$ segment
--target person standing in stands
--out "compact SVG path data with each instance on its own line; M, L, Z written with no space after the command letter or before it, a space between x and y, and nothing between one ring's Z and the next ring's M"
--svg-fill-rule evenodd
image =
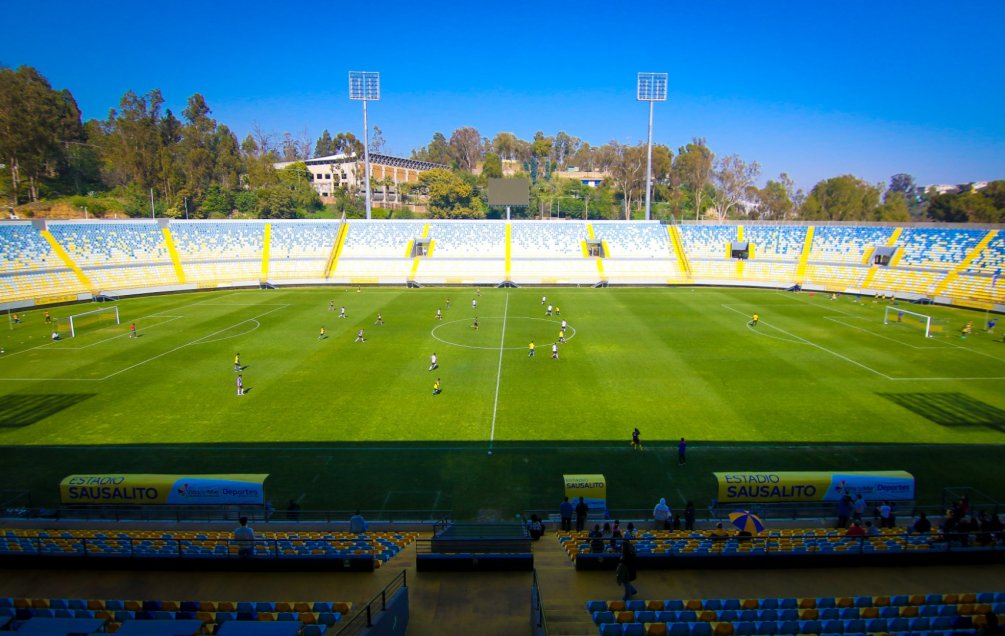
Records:
M366 532L368 525L358 509L355 514L350 518L349 525L349 532L356 534L362 534Z
M632 583L637 577L637 571L636 552L632 540L625 537L621 543L621 554L617 568L616 577L618 584L624 586L624 594L623 598L626 602L633 596L637 594L637 590Z
M576 521L576 530L581 531L584 529L589 510L588 506L585 502L584 497L581 496L575 507Z
M653 512L654 526L655 530L670 530L671 509L667 503L665 498L661 498L654 508Z
M248 525L248 521L247 517L240 517L239 522L240 526L233 531L233 538L238 548L238 556L241 558L249 558L254 555L255 541L255 534L252 528Z
M560 510L561 530L566 531L571 531L572 525L572 519L576 508L569 502L569 497L565 496L560 506Z

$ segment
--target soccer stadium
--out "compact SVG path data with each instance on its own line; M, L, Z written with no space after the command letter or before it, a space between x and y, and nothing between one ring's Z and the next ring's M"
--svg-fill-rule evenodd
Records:
M1005 300L999 278L1005 255L1005 235L997 226L739 222L424 220L133 220L0 222L0 310L0 472L2 479L0 627L26 633L229 634L482 633L716 636L775 634L951 634L986 629L1005 614L1001 481L1005 447L1005 325L997 325ZM631 546L633 574L618 568Z

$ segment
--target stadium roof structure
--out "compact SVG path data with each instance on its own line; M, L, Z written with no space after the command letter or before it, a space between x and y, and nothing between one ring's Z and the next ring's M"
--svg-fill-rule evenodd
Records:
M370 159L371 163L420 171L442 168L449 168L448 165L379 154L371 154ZM327 165L343 163L354 163L362 160L354 154L337 154L305 160L302 162L309 166L314 165ZM273 165L278 169L284 168L296 162L279 162Z

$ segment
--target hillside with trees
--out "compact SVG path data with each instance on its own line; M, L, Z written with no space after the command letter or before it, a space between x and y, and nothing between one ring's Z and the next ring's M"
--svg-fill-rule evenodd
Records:
M305 160L334 154L363 155L363 144L353 133L325 131L315 140L306 132L277 134L256 128L241 141L227 125L214 119L212 108L199 93L190 96L180 115L166 108L162 92L126 93L105 119L84 121L71 92L53 87L36 69L25 66L15 69L0 67L0 199L14 213L24 217L59 204L76 214L210 218L297 218L364 214L360 193L339 191L335 201L324 206L311 185ZM1005 181L963 187L954 192L925 193L908 174L894 174L888 184L869 184L852 175L839 175L818 182L808 193L797 188L785 172L759 186L760 164L733 154L718 155L700 136L675 150L662 144L652 146L652 214L659 219L829 220L875 222L922 221L1000 223L1005 219ZM411 158L450 166L424 173L417 184L399 184L402 202L420 203L434 218L498 218L503 212L487 206L486 179L515 173L532 181L531 205L513 213L520 217L641 218L645 197L646 145L611 142L596 146L562 130L551 136L539 131L527 141L508 131L486 136L473 127L460 127L449 134L435 131L428 144L412 151ZM574 175L599 172L606 176L598 187L586 186ZM383 152L384 136L376 125L370 137L370 152ZM409 217L407 209L376 213ZM293 162L281 171L272 166L280 162Z

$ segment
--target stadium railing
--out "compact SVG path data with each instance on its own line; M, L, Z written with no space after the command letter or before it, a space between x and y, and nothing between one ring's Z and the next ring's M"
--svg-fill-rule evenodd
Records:
M20 506L9 505L0 510L0 518L77 520L86 521L146 521L193 522L236 521L242 517L258 523L319 523L332 524L347 523L357 510L277 510L259 506L200 506L90 506L47 508L32 507L29 500L25 506L23 500ZM441 522L451 517L450 511L421 509L362 510L361 514L370 522L383 523L428 523Z
M335 636L352 636L370 629L383 617L385 612L393 609L398 603L398 599L403 597L407 599L408 590L407 581L407 571L403 569L400 574L396 576L376 595L368 602L360 608L354 616L342 622ZM404 602L401 606L406 620L408 613L408 603ZM401 627L401 634L405 631L405 627Z

